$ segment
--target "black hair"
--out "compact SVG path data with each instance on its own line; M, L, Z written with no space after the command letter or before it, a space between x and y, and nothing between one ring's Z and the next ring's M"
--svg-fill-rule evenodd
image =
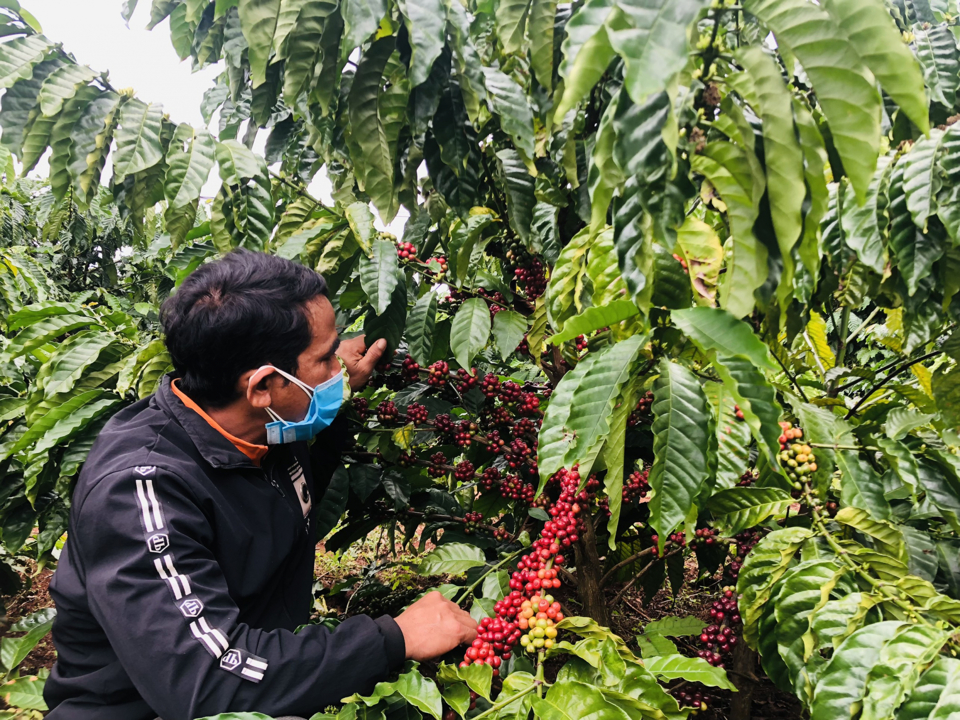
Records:
M326 281L315 271L286 259L246 250L235 250L217 261L201 266L186 279L174 295L164 302L161 313L166 345L178 376L180 389L197 402L213 407L223 407L239 397L236 384L244 372L269 363L291 374L296 373L298 356L309 347L312 337L306 306L309 302L328 293Z

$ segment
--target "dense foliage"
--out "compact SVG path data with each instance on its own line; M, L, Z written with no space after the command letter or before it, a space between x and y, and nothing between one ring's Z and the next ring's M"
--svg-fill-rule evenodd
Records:
M156 303L204 259L240 246L278 253L326 274L342 330L386 338L397 355L350 404L359 437L322 501L327 549L341 549L385 526L392 542L423 553L421 574L466 574L466 582L440 586L483 620L483 636L458 665L442 665L434 681L412 670L343 706L341 718L450 714L492 717L683 717L701 698L678 678L731 689L722 667L758 649L766 675L802 701L813 717L934 718L958 701L955 633L960 623L960 331L960 162L958 8L944 0L746 0L742 5L698 0L469 0L153 0L150 26L168 20L176 52L199 67L221 62L224 71L202 103L217 132L174 123L159 106L113 88L105 74L79 65L10 1L0 54L2 146L29 171L49 149L49 186L34 189L6 172L0 274L5 309L0 364L0 524L5 551L47 558L64 529L70 486L99 427L119 405L150 393L169 363L156 334ZM648 624L630 647L605 628L633 585L652 596L666 580L677 591L694 557L700 582L722 588L707 625L687 617ZM305 188L322 166L333 184L333 208L313 199ZM402 208L410 215L401 240L376 231L373 212L389 223ZM687 658L668 637L700 636L700 656ZM214 168L223 184L209 208L199 199ZM556 677L544 675L547 658L569 656ZM264 157L252 151L267 130Z

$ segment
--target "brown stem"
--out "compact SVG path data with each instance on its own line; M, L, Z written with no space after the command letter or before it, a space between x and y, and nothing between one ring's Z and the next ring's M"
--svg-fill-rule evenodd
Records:
M734 647L733 656L733 668L730 673L732 680L738 691L731 696L731 705L730 720L752 720L752 702L757 683L756 671L758 658L757 653L744 642L740 642Z
M625 593L656 563L682 551L683 547L679 547L674 550L665 554L661 557L656 558L649 563L622 588L615 598L612 604L615 608L617 606Z
M606 602L600 582L600 571L601 565L597 549L597 540L593 525L592 518L588 516L584 518L582 535L574 545L576 559L578 595L583 604L584 612L605 627L609 627L611 623L610 609Z
M651 547L644 549L622 561L618 563L614 566L604 575L600 581L601 586L605 587L616 571L640 558L653 553L656 548L652 545Z

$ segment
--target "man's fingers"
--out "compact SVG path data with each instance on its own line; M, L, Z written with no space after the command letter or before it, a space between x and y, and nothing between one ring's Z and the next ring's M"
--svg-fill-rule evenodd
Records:
M478 625L476 621L465 611L457 608L454 614L455 619L462 625L469 630L475 632Z
M362 359L358 363L364 371L368 370L372 371L383 355L387 347L387 341L381 338L374 343L366 352Z
M460 624L461 630L461 636L467 643L471 642L476 638L478 631L477 624L467 614L466 621L462 618L457 618Z

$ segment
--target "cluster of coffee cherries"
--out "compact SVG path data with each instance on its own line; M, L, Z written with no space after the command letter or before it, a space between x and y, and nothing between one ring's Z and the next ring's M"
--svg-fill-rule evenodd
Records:
M417 382L420 376L420 365L409 355L401 362L401 371L400 375L404 385L408 385Z
M708 528L699 528L695 530L694 537L691 544L696 545L701 543L710 546L715 545L718 531L712 528L706 527Z
M685 535L681 530L670 534L665 543L665 548L669 548L672 545L682 547L686 547L686 539ZM657 546L659 542L659 535L655 534L651 536L651 541L654 546Z
M624 480L622 490L622 499L623 503L629 503L646 497L650 489L648 478L650 469L634 471ZM598 500L598 507L609 517L611 513L609 509L609 502L608 498L604 497Z
M556 626L564 617L560 603L555 600L551 594L536 595L522 603L517 623L520 630L525 632L520 638L519 642L527 653L534 653L541 649L546 650L553 646L558 633Z
M487 626L500 627L487 638L478 636L480 647L475 643L467 651L460 667L472 664L489 664L497 677L499 663L508 656L519 641L529 653L552 646L556 633L555 625L564 618L560 606L550 594L550 590L561 587L557 566L564 565L565 558L561 551L577 540L582 527L580 502L590 501L588 489L579 492L580 476L578 471L561 469L550 480L551 485L560 484L559 498L547 509L552 519L545 523L540 537L532 544L530 552L521 558L509 581L511 592L493 606L497 618L488 619ZM481 621L481 631L485 627Z
M445 256L436 256L431 258L427 261L427 265L432 269L436 270L438 275L442 275L446 273L448 269L448 263Z
M783 430L779 438L781 450L778 457L792 483L794 491L801 491L804 477L816 471L818 468L812 447L802 442L803 433L801 429L793 427L791 423L784 421L779 424Z
M533 300L540 297L545 292L547 285L547 280L543 263L540 259L535 257L530 259L529 263L524 266L518 267L513 271L519 288L521 286L527 298Z
M469 460L463 459L454 466L453 478L462 483L468 482L473 479L475 472L475 467Z
M468 420L455 421L453 417L445 413L436 416L434 420L434 426L435 430L451 442L461 447L471 447L473 439L478 433L479 427L475 422Z
M428 473L431 477L438 478L446 476L447 472L447 462L448 458L441 452L435 452L430 458L430 464L428 468Z
M681 707L686 707L693 708L690 714L695 715L699 712L704 712L708 710L715 699L707 687L698 683L690 685L683 685L677 688L668 690L678 702Z
M697 655L715 667L724 667L725 657L730 654L739 641L738 634L738 627L741 623L741 619L737 605L737 595L732 587L724 587L722 597L712 603L709 610L710 624L704 629L699 638L704 647Z
M377 416L378 420L381 424L386 425L398 420L400 413L394 402L388 400L380 403L377 407Z
M640 398L636 407L633 412L629 415L627 423L629 427L634 427L650 416L654 395L649 391Z
M480 390L484 396L490 399L497 397L500 389L500 379L494 374L487 374L482 379L480 385Z
M532 483L526 482L517 474L509 474L502 476L498 468L488 467L481 476L481 488L488 491L497 488L502 496L506 499L529 504L534 500L536 491Z
M507 298L501 292L497 291L491 293L480 287L477 291L478 296L488 300L488 308L492 319L500 312L508 308Z
M636 499L645 498L650 490L649 477L649 469L633 471L626 479L623 484L623 502L630 502Z
M427 381L428 385L435 387L445 387L448 382L450 374L449 369L449 364L445 361L439 361L429 366Z
M354 409L361 421L366 421L369 416L369 403L368 399L360 396L354 396L352 399L352 405Z
M521 640L522 634L518 623L498 617L494 618L487 617L482 619L479 624L477 637L465 653L464 660L460 663L460 667L465 667L471 664L486 664L492 667L496 678L499 674L498 669L502 663L509 655L511 648Z
M737 485L741 487L745 487L753 485L759 475L753 470L747 469L741 476L737 484Z
M429 410L424 406L417 403L411 403L406 410L407 421L416 425L426 424L429 419Z
M498 396L502 403L507 404L511 404L520 400L523 393L521 386L513 381L505 381L500 387L498 394Z
M724 569L725 576L732 581L736 581L740 570L747 555L762 538L766 531L759 529L750 529L738 533L729 547L729 560Z
M462 395L467 393L478 384L477 372L475 368L470 372L462 368L457 370L456 379L456 387L458 392Z
M464 515L465 528L464 526L464 532L469 535L475 533L479 525L483 520L483 514L478 512L469 512Z
M740 406L735 404L734 407L735 415L738 420L743 421L744 419L744 414L740 407L738 407Z
M577 352L580 353L588 349L588 341L584 335L580 335L576 337L575 342Z
M415 260L417 257L417 252L415 247L412 243L406 242L398 242L397 244L398 256L401 261L408 260Z

